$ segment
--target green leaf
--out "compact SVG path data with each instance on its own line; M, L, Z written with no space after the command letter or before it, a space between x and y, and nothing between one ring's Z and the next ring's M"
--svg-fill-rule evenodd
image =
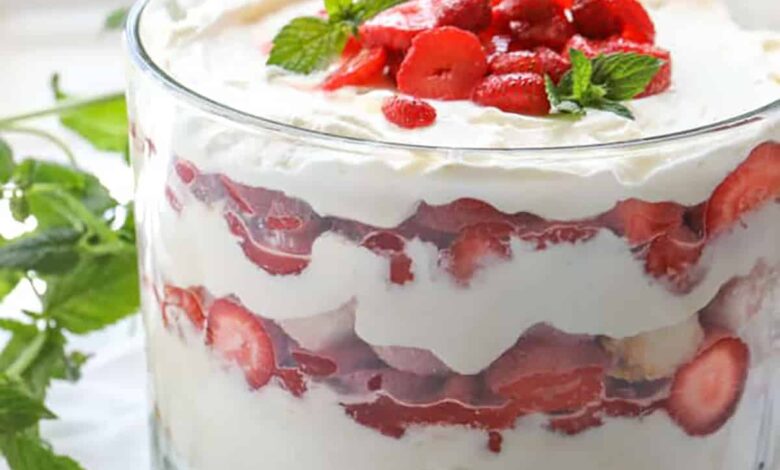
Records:
M99 215L116 205L116 201L112 198L109 192L94 175L85 173L64 165L35 159L27 159L19 164L14 173L13 180L16 185L22 188L27 188L39 184L47 184L56 185L79 199L93 214ZM29 203L27 210L20 213L29 215Z
M612 101L605 100L594 105L595 108L605 111L611 112L627 119L633 120L634 116L630 109L620 103Z
M16 194L9 200L9 208L12 216L15 220L19 222L23 222L29 217L30 213L29 203L23 194Z
M352 5L352 0L324 0L324 5L327 13L330 19L338 18L343 17L343 15L351 9Z
M136 253L132 247L121 247L115 252L102 255L82 257L81 261L68 275L47 280L47 290L44 296L44 308L47 315L58 321L59 325L74 333L82 334L105 327L137 311L139 304L139 292Z
M61 368L54 370L52 377L59 379L66 380L70 382L77 382L81 377L81 369L88 361L93 356L78 351L74 351L64 356Z
M96 215L78 199L68 192L57 186L46 184L39 184L26 191L26 195L30 208L30 212L36 219L40 227L47 227L68 225L78 230L87 230L105 242L116 240L117 235L111 231L102 218Z
M4 298L11 292L12 292L22 277L20 273L12 271L4 270L0 270L0 302Z
M3 446L4 453L11 470L83 470L83 468L75 461L67 457L56 455L45 442L34 436L24 435L15 435L10 437Z
M54 227L33 232L9 241L0 246L0 268L17 271L34 271L44 274L49 274L65 272L75 266L79 258L78 245L83 232L70 227Z
M603 85L606 89L605 98L616 101L623 101L632 99L646 89L663 64L662 60L652 56L633 53L617 53L600 56L593 60L593 83Z
M129 8L125 7L121 7L116 9L109 13L104 22L104 29L109 30L121 30L124 26L126 22L129 11Z
M267 63L271 65L276 65L293 72L307 74L326 65L330 59L342 51L351 30L350 24L343 22L330 22L314 17L300 17L293 20L281 29L273 41L273 48Z
M63 113L59 116L62 124L80 135L92 144L97 150L126 153L129 147L128 136L128 127L126 103L124 97L120 96L113 99L94 102ZM54 75L51 80L51 86L58 102L73 99L61 90L58 75Z
M387 9L406 1L407 0L362 0L357 2L356 9L358 12L358 20L362 22L372 18L379 13Z
M572 65L571 72L572 84L571 97L575 100L582 100L591 85L591 81L593 70L591 61L581 51L571 48L570 53Z
M48 330L46 336L46 340L33 361L28 366L22 376L25 385L33 396L44 399L49 385L52 379L56 378L61 379L66 379L66 372L68 359L65 350L65 344L66 340L62 334L53 330Z
M13 175L15 165L13 156L13 152L9 144L4 140L0 138L0 184L8 183ZM1 194L0 198L2 198Z
M42 401L30 396L20 389L18 385L4 379L0 384L0 433L7 433L20 431L35 424L41 419L51 419L57 417L45 407Z
M548 98L552 107L555 108L562 102L558 88L549 75L545 75L545 87Z

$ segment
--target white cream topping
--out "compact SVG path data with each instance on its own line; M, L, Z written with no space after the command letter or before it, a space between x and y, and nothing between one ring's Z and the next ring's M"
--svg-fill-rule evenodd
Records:
M408 469L431 470L498 470L543 468L550 470L608 470L676 468L695 470L727 470L751 468L760 454L765 436L760 436L770 370L766 365L751 368L743 398L734 416L715 434L705 437L689 437L661 410L641 419L608 419L603 426L572 436L557 434L543 428L543 419L537 416L521 417L514 429L503 431L502 451L497 455L488 451L486 432L458 426L411 427L402 439L391 438L353 421L339 404L340 397L326 388L313 385L303 398L296 398L274 384L250 393L241 373L234 368L227 369L197 341L188 341L186 345L178 335L164 331L157 311L150 310L147 317L157 430L166 457L173 460L181 470L253 470L260 467L278 470L320 469L325 470L364 469L387 470Z
M528 327L544 321L570 333L601 334L619 339L683 322L713 299L721 285L733 277L748 274L760 258L773 265L780 262L780 204L772 204L745 219L747 228L737 227L734 232L715 241L705 251L701 262L708 275L689 295L675 295L645 272L643 263L634 257L625 241L604 230L589 241L575 245L561 244L536 252L529 243L512 240L513 260L498 262L477 272L468 289L456 285L448 273L437 267L438 253L433 245L416 240L407 244L407 254L413 259L414 282L401 286L388 283L388 260L329 232L315 240L309 266L297 276L273 276L247 260L236 238L231 235L218 208L210 209L196 201L188 201L178 215L161 200L159 228L152 232L157 268L165 281L182 286L203 285L216 296L237 295L249 309L267 318L282 319L309 317L333 310L356 299L356 333L370 344L381 346L406 346L430 350L453 370L464 374L478 373L511 346Z
M585 119L576 123L504 113L496 109L477 106L467 101L435 102L439 118L434 126L413 131L404 130L387 122L380 111L381 101L393 91L347 88L329 94L315 89L327 72L299 76L265 65L271 40L284 24L295 16L316 14L323 6L320 0L288 3L278 0L195 0L181 3L176 15L160 5L177 3L170 1L154 1L148 15L147 39L154 59L175 78L187 86L215 100L249 113L298 126L334 134L384 141L460 147L518 147L564 145L619 141L669 133L708 124L749 111L780 97L780 53L770 46L780 35L742 30L731 18L724 3L717 0L684 0L655 2L648 7L658 29L657 44L672 51L674 68L673 88L669 92L628 104L638 119L630 121L609 113L593 112Z

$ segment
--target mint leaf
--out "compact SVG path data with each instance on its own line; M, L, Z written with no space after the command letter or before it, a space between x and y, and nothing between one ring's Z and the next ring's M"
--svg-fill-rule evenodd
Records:
M595 104L594 107L601 110L611 112L627 119L633 120L635 118L632 112L625 106L618 102L606 100L600 102Z
M12 470L83 470L83 468L75 461L67 457L56 455L45 442L36 437L22 434L18 434L9 437L3 445L3 451L9 465Z
M12 271L4 270L0 270L0 302L4 298L11 292L12 292L22 277L20 273Z
M52 379L56 378L65 379L68 365L68 357L65 352L65 345L66 341L63 335L59 331L53 330L46 331L46 337L43 345L34 359L27 367L22 375L25 385L32 395L41 399L44 399L46 391Z
M653 56L631 53L617 53L600 56L593 60L593 82L604 86L607 91L605 97L610 100L619 101L629 100L644 91L663 65L663 61Z
M121 30L124 26L126 22L129 11L129 8L125 7L121 7L116 9L109 13L104 22L104 29L109 30Z
M25 271L34 271L44 274L49 274L65 272L73 267L79 259L78 244L84 232L68 227L56 227L41 230L24 235L0 245L0 268L8 270Z
M57 320L60 325L73 333L82 334L105 327L137 311L139 307L139 291L137 273L137 263L135 250L130 247L123 247L114 252L97 256L85 256L73 270L66 275L52 279L46 279L48 284L44 299L45 314Z
M545 87L548 98L552 107L554 108L558 106L562 101L559 90L555 83L549 75L545 75Z
M57 417L47 409L41 401L30 396L25 393L15 384L5 379L0 385L0 433L7 433L20 431L35 424L41 419L51 419Z
M30 214L30 210L29 205L24 195L20 194L16 194L9 200L9 208L12 216L16 221L20 222L24 222L28 218Z
M80 135L88 141L98 150L113 152L127 153L129 148L127 112L124 96L119 96L113 99L86 104L73 110L64 112L59 116L62 124ZM61 101L72 99L72 97L62 91L59 82L59 76L55 74L50 81L56 100Z
M13 152L9 144L4 140L0 138L0 184L7 183L11 178L13 174L15 166L13 155ZM2 197L0 194L0 200Z
M572 85L571 96L574 100L582 101L591 85L591 81L593 69L591 61L580 51L573 49L570 52L572 65L571 72Z
M50 184L39 184L26 191L26 197L30 206L30 212L36 219L40 227L69 226L77 230L86 231L106 242L115 240L118 236L110 230L103 219L89 210L84 204L72 195L61 188Z
M352 4L352 0L324 0L325 9L330 19L334 19L343 15L347 12L351 10Z
M267 63L271 65L276 65L293 72L302 73L309 73L326 65L330 59L342 51L350 32L350 26L343 22L331 23L320 18L310 17L301 17L293 20L282 29L273 40L273 48Z

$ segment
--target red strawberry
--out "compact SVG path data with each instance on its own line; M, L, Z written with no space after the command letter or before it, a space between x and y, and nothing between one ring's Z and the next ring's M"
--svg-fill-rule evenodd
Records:
M192 182L199 174L199 170L191 163L185 160L177 160L174 165L174 168L177 174L183 183L188 184Z
M571 49L575 49L580 51L589 58L596 58L601 52L602 45L601 41L594 41L577 34L571 37L565 47L566 56L568 59L568 54Z
M652 45L629 41L624 39L617 39L604 42L600 46L600 51L606 54L618 52L632 52L645 55L649 55L661 59L664 63L643 92L637 95L637 99L661 93L669 89L672 79L672 60L671 53L666 50Z
M547 74L557 83L560 79L571 67L571 63L567 55L560 54L551 49L542 47L543 48L537 48L535 54L541 65L543 73Z
M415 38L412 45L397 74L398 89L402 92L417 97L450 100L465 99L470 95L471 91L487 71L487 60L479 40L474 34L452 27L442 27L426 31Z
M247 258L255 264L270 273L276 275L286 275L297 274L304 270L308 265L310 261L310 246L309 253L289 253L270 247L265 246L253 239L245 222L237 215L232 212L226 212L224 216L228 224L231 233L241 239L241 246Z
M707 204L705 220L705 225L708 237L712 238L729 229L740 220L742 216L759 208L763 205L780 197L780 142L771 141L764 143L753 149L748 158L737 167L715 190Z
M414 38L424 31L443 26L453 26L462 30L479 31L489 26L491 21L491 14L488 2L484 0L411 0L384 11L380 13L362 25L359 30L362 41L366 46L382 46L397 50L404 50L410 47Z
M249 385L254 389L260 388L269 381L274 371L275 365L274 353L271 340L263 325L262 320L243 307L230 300L224 299L218 299L211 307L209 312L206 337L207 343L225 359L241 368Z
M501 53L492 55L489 61L490 73L497 75L528 72L538 74L544 73L540 59L535 53L528 51L514 51L516 52Z
M162 307L162 311L164 322L168 325L174 322L184 314L198 331L202 331L205 328L206 318L203 311L203 305L202 300L197 294L197 290L193 289L184 289L168 285L164 286L164 297Z
M688 292L696 285L700 278L700 273L696 270L696 266L701 256L703 248L703 241L696 234L684 227L680 227L657 237L651 242L646 252L645 265L646 271L657 278L665 278L669 280L674 290L684 293Z
M583 335L569 335L546 325L539 325L530 329L520 337L516 344L489 366L485 377L487 385L493 392L508 399L522 411L535 412L555 412L581 409L601 400L603 393L604 372L609 357L598 345L594 338Z
M574 33L573 27L567 18L563 9L555 0L502 0L494 9L494 21L499 25L509 25L518 46L527 49L542 46L559 49L565 45L568 40Z
M387 120L396 125L403 128L410 129L431 126L435 121L437 116L435 108L426 102L422 100L414 98L395 95L384 100L382 106L382 111Z
M650 17L642 5L636 0L575 0L571 11L577 31L584 36L597 39L605 39L618 36L628 40L643 43L653 43L655 39L655 27Z
M355 36L350 36L345 44L344 48L341 54L341 59L344 61L354 58L357 55L364 50L362 44L359 39Z
M470 198L461 198L447 205L432 206L425 203L421 203L415 216L415 221L424 227L451 234L456 234L468 226L484 223L511 223L513 217L498 210L489 204L479 200Z
M362 242L361 245L373 251L390 259L390 281L396 284L402 285L413 280L414 276L411 269L412 265L412 260L404 253L405 241L395 233L387 231L381 231L369 234Z
M589 240L595 236L600 228L576 222L570 223L554 222L548 224L538 231L531 231L521 235L521 239L531 242L535 242L537 251L546 249L548 245L555 245L563 243L575 244L581 242Z
M736 337L725 337L704 348L692 362L680 368L674 378L670 395L666 403L666 409L671 418L681 426L689 435L698 436L708 435L720 429L734 413L742 395L748 371L749 359L749 350L746 344Z
M576 435L588 429L601 426L603 423L602 418L603 412L601 406L597 403L580 410L575 414L554 418L549 421L548 426L552 431L558 432L567 435Z
M495 260L505 260L511 257L510 244L510 236L513 232L513 226L502 223L485 223L469 227L463 230L460 235L447 250L442 253L442 263L451 274L461 283L467 283L478 269L488 263Z
M678 204L670 202L649 203L638 199L630 199L619 203L614 210L604 216L607 220L615 218L612 224L619 233L624 233L630 244L634 246L646 243L663 234L682 226L686 208Z
M479 105L496 107L506 112L531 115L542 116L549 114L550 106L545 87L544 79L540 74L526 73L516 73L518 74L496 75L490 76L481 81L474 90L471 99Z
M298 365L300 370L305 374L317 377L326 377L335 373L338 368L336 363L328 357L326 357L306 350L298 349L291 353Z
M323 90L332 91L345 86L353 86L368 85L374 83L382 77L387 60L387 53L383 47L375 47L370 49L364 49L352 57L344 61L340 67L334 72L328 76L322 86Z

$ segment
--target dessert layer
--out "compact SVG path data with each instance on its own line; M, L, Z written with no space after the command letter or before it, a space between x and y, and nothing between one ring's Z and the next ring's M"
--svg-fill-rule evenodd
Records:
M208 470L226 468L236 470L255 469L258 464L280 470L305 468L338 469L358 467L379 469L422 468L429 470L497 470L524 468L607 470L675 468L719 470L753 467L764 443L761 417L765 410L769 368L765 364L751 368L743 398L734 416L716 433L706 437L689 437L661 411L640 419L613 419L604 425L574 436L553 433L543 427L544 418L522 417L514 429L504 431L501 453L488 450L486 433L460 426L436 427L411 427L402 439L390 438L350 420L339 403L340 397L324 387L313 387L300 399L278 387L269 386L250 393L240 370L228 369L198 341L185 341L164 329L158 314L147 320L153 379L155 384L155 416L161 438L169 443L168 451L178 456L186 470Z
M682 322L707 305L730 278L747 275L760 259L772 266L780 263L780 224L780 204L770 204L744 218L744 224L708 243L699 263L706 275L690 293L681 295L670 292L663 283L649 276L626 242L604 229L584 243L554 245L537 252L531 243L512 238L513 259L496 263L476 272L468 288L458 284L437 265L439 255L434 245L415 239L407 244L406 252L415 268L414 281L401 286L387 282L388 260L333 233L326 233L315 240L309 266L297 276L276 276L260 269L248 259L226 225L220 206L208 207L196 200L188 200L178 213L164 200L158 201L151 233L156 269L165 281L181 286L204 286L216 296L235 295L251 310L269 319L284 320L309 317L335 310L354 299L356 306L356 331L366 342L379 346L406 346L429 350L454 371L466 374L479 372L516 341L518 333L535 324L547 322L569 333L600 334L620 339Z
M393 93L388 90L367 91L349 87L330 94L317 89L327 71L309 76L295 76L265 64L271 41L280 28L295 16L316 14L323 7L319 0L290 3L274 0L199 0L174 9L168 7L168 2L153 1L144 18L143 38L154 60L171 75L186 86L214 100L255 115L323 132L372 140L459 147L519 147L552 146L621 141L675 132L708 124L752 110L770 102L780 96L780 35L742 30L730 17L724 2L694 0L647 2L658 31L656 44L672 51L674 58L673 91L628 104L638 119L634 122L604 112L593 112L580 122L514 115L464 102L434 102L440 117L434 126L412 132L398 128L385 121L380 110L383 99Z

